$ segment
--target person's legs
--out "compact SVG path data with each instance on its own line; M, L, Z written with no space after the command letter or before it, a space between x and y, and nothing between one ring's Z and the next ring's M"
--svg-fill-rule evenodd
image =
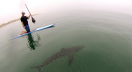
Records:
M30 30L29 25L25 25L25 30L26 28L27 33L31 31Z
M26 31L22 31L20 34L20 35L30 32L30 29L28 25L25 26Z
M19 34L21 35L27 33L27 31L23 31Z

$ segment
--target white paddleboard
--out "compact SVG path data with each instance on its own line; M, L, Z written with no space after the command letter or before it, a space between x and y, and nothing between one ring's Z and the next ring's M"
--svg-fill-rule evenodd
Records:
M26 35L31 33L45 29L49 28L54 26L56 24L50 24L52 25L48 25L43 27L38 28L35 30L31 32L20 35L11 39L8 40L10 40L18 38Z

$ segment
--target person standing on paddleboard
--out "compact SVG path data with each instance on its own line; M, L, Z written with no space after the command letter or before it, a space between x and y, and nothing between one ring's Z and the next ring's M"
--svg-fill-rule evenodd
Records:
M23 32L19 35L30 32L30 28L28 24L28 21L26 21L30 18L31 14L27 17L26 15L25 17L25 12L22 12L21 21L23 28L27 30L25 31L21 31Z

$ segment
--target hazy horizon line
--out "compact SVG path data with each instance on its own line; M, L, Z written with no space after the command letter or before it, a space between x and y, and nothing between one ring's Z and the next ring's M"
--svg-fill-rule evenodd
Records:
M20 20L20 18L16 18L16 19L11 20L7 22L5 22L0 24L0 28L8 24L14 23L15 22L19 20ZM35 15L31 15L34 16L39 15L41 14L33 14Z

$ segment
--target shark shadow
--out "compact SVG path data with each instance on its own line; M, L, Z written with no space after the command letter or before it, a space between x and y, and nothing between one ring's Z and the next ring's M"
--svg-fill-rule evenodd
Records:
M85 47L81 45L80 46L76 46L68 48L67 49L63 48L58 52L52 55L41 64L42 65L32 67L30 68L35 68L39 70L39 72L41 72L41 70L42 68L50 63L55 60L59 58L66 57L68 56L69 62L68 66L69 64L70 66L73 60L73 55L77 52L81 50L81 49Z

